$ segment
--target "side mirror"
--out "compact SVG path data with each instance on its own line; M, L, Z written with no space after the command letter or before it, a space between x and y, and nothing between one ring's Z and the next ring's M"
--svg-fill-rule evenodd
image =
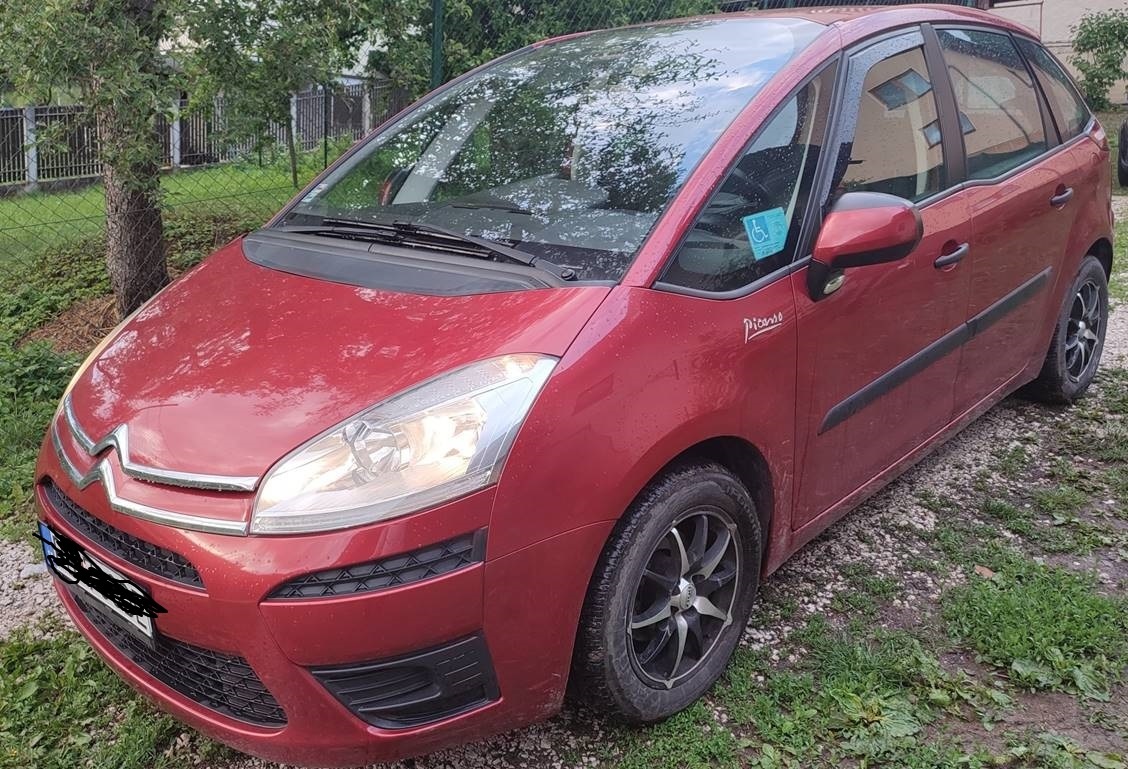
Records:
M846 269L894 262L905 258L917 248L923 236L923 222L918 207L905 199L880 193L855 192L845 194L837 200L825 218L814 249L812 265L808 272L808 286L812 299L818 300L836 291L843 283L842 271Z

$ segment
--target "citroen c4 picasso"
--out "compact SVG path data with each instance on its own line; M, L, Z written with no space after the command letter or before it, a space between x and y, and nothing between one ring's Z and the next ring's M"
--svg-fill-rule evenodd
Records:
M732 14L603 31L534 44L459 78L394 118L343 157L262 229L225 246L115 329L76 374L45 439L37 473L40 537L63 604L89 642L126 681L178 718L239 750L290 763L340 765L416 755L551 717L568 691L628 721L655 722L689 705L719 678L749 618L759 581L835 520L1012 391L1067 404L1089 387L1102 354L1112 250L1109 142L1062 67L1029 33L975 10L918 8Z

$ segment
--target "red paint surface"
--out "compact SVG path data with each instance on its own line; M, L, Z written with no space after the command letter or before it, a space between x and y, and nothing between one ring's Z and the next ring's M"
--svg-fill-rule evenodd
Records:
M120 424L129 424L132 458L158 467L217 474L260 475L294 447L339 421L417 382L461 365L508 352L541 352L562 358L518 436L496 486L404 518L327 534L276 537L231 537L159 526L111 511L99 482L80 491L65 477L47 441L37 469L94 515L119 529L184 555L205 581L206 594L167 582L107 554L66 525L38 496L42 516L149 590L170 611L156 621L161 634L246 658L285 710L289 724L277 730L253 728L192 703L140 671L103 641L62 591L64 604L91 643L127 681L180 719L241 750L277 760L318 765L397 759L518 727L555 713L564 695L577 620L593 567L616 521L643 487L675 457L719 438L761 457L768 473L756 496L770 520L765 573L949 434L1036 374L1063 294L1080 259L1099 239L1111 239L1108 150L1099 129L1001 188L969 188L922 209L925 235L917 250L902 262L849 270L842 290L820 302L810 301L804 268L743 298L719 301L649 289L688 225L767 114L807 75L848 45L891 28L929 20L996 19L963 9L907 8L872 14L815 10L803 13L834 26L759 93L710 151L659 223L621 284L446 298L363 290L264 269L245 261L238 241L220 250L132 320L77 383L72 402L85 431L96 439ZM367 726L342 708L302 667L390 657L481 630L487 641L501 691L500 701L440 723L392 732ZM345 599L264 603L264 597L292 576L404 552L487 526L486 562L437 579ZM818 432L828 410L1047 266L1054 276L1037 300L977 344L952 354L830 431ZM118 491L133 501L193 514L247 521L252 495L177 489L126 478L111 460ZM934 259L967 241L972 255L954 270L935 270ZM1066 211L1051 210L1048 199L1060 182L1077 192ZM84 473L92 462L63 430L64 450ZM746 320L782 317L753 339L746 338Z

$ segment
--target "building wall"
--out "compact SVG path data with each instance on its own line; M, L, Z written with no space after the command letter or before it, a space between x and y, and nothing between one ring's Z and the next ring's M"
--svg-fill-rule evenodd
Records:
M1072 43L1073 29L1086 13L1128 8L1128 0L993 0L991 10L998 15L1028 27L1038 34L1050 50L1076 73L1070 62L1073 52ZM1124 83L1114 87L1110 97L1115 102L1124 102L1128 97Z

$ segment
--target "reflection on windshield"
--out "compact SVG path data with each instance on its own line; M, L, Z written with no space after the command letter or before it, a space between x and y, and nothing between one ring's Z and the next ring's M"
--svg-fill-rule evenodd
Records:
M801 19L713 19L607 31L535 48L500 61L420 107L386 129L306 196L286 217L285 225L316 225L326 218L357 221L411 221L496 240L576 271L582 279L619 279L663 210L700 158L761 87L824 28Z

